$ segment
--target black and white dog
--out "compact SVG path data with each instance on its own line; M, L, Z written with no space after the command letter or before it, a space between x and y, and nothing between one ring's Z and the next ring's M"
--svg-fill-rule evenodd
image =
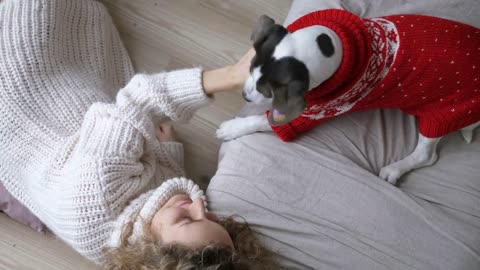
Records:
M263 115L256 115L243 118L237 118L223 123L217 131L217 137L226 140L231 140L252 133L262 131L271 131L273 126L283 125L302 115L307 107L305 96L308 92L327 80L339 69L343 58L343 43L337 33L328 27L320 25L311 26L291 33L284 27L275 23L269 16L262 16L258 21L252 34L252 39L256 53L251 65L251 75L246 82L243 93L245 100L259 104L271 104L271 108L268 118ZM393 184L405 173L413 169L433 164L437 160L436 147L441 137L435 138L427 137L420 134L417 147L411 155L382 169L379 176ZM462 129L462 133L467 141L471 141L473 131L480 123L480 121Z
M269 122L276 125L287 123L302 113L307 106L303 95L333 75L342 60L342 44L335 32L325 26L316 26L290 34L285 27L277 24L269 17L264 15L259 18L251 37L256 53L251 65L251 75L247 80L244 87L243 96L246 101L258 104L272 104L272 112L268 120L264 117L254 116L243 119L239 118L223 123L217 133L218 139L231 140L252 133L260 131L271 131ZM317 49L301 49L304 48L312 48L312 43Z

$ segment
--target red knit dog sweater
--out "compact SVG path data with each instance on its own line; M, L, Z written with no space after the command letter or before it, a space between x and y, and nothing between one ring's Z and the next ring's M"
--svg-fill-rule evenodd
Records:
M431 138L440 137L474 123L480 121L480 29L454 21L421 15L399 15L368 19L362 19L351 13L341 10L325 10L309 14L299 19L288 27L288 31L292 33L300 29L315 25L322 25L331 29L340 37L343 47L343 57L341 65L334 75L306 95L307 107L303 114L287 124L271 127L282 140L287 141L331 118L344 113L370 109L397 108L417 117L420 134Z

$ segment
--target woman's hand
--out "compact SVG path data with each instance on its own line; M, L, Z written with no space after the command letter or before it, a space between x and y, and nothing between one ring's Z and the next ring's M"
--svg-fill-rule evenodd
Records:
M232 72L238 76L237 80L242 88L244 84L247 79L250 75L250 68L252 60L256 53L254 49L252 48L233 66L233 70Z
M203 85L204 89L207 94L213 94L217 92L228 91L232 91L237 90L242 88L244 84L250 73L249 71L250 67L251 61L255 54L255 50L252 48L234 65L210 71L205 71L203 74Z
M174 130L172 126L167 124L161 124L157 130L156 132L156 136L159 142L175 142L177 141Z

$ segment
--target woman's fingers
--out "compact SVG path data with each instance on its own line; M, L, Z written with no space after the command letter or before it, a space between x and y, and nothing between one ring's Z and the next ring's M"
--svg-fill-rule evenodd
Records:
M254 49L252 47L237 63L236 65L239 73L241 77L242 82L244 82L248 77L250 73L250 70L251 62L256 53Z
M161 124L158 129L157 128L156 135L157 139L161 142L176 141L175 133L172 125L166 124Z

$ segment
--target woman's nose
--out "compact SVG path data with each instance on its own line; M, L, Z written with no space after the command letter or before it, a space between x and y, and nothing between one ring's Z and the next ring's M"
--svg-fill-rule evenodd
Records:
M191 205L191 215L194 220L198 220L205 219L206 217L206 211L203 200L200 198L196 198Z

